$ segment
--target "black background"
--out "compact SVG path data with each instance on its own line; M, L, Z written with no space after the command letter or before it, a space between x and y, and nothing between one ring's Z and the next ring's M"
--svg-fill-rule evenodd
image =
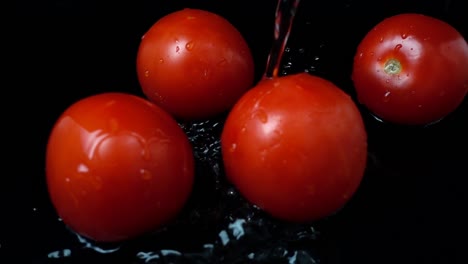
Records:
M276 1L223 1L219 0L177 1L129 1L120 3L112 1L63 0L59 1L16 1L15 19L8 25L13 32L13 50L14 62L9 68L13 70L14 81L11 90L18 91L21 104L26 106L26 118L13 106L13 119L19 123L14 132L27 139L27 149L20 150L27 156L11 155L22 162L22 171L27 170L26 177L21 176L21 183L31 182L31 204L25 205L26 218L19 219L11 218L25 235L0 238L0 254L11 253L17 244L23 247L19 258L30 257L39 263L49 252L65 248L72 237L59 222L48 199L44 178L44 162L47 137L54 123L63 110L77 100L96 93L110 91L122 91L142 95L136 76L135 59L140 38L155 21L164 15L185 7L201 8L218 13L228 19L245 37L255 58L257 81L262 74L271 44ZM468 107L466 99L463 105L440 123L427 127L404 127L381 123L375 120L363 109L363 115L368 129L370 158L373 162L358 192L346 208L321 224L321 263L468 263L461 241L466 241L465 224L468 195L466 189L468 150L467 127ZM354 90L350 79L352 60L357 44L367 31L384 17L405 12L418 12L445 20L468 38L468 21L462 0L422 1L380 1L356 0L314 1L302 0L292 31L283 66L287 74L309 68L312 73L331 80L354 97ZM23 196L20 191L13 191L16 196Z

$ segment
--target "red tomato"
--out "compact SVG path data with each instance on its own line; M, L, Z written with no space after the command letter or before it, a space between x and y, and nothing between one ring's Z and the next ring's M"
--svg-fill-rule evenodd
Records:
M378 117L386 121L410 125L419 125L432 123L441 119L456 109L462 102L468 91L468 44L461 34L446 22L420 14L400 14L386 19L375 26L363 39L359 45L355 56L352 76L359 101Z
M256 87L248 91L232 109L226 121L221 139L223 159L227 177L247 199L275 217L285 220L297 222L311 221L330 215L342 207L350 198L359 186L364 173L367 155L367 136L361 115L351 98L329 81L303 73L262 80Z
M171 116L155 105L141 98L132 95L119 93L105 93L83 99L70 106L59 118L51 132L47 148L46 163L47 184L51 200L59 215L68 226L78 233L97 241L118 241L134 237L161 226L174 217L183 207L191 192L194 179L194 160L188 139L182 130Z
M254 71L254 64L252 55L247 43L239 31L224 18L216 14L206 11L194 9L184 9L167 15L156 22L142 38L137 55L137 68L138 78L143 91L148 98L176 117L184 119L199 119L211 117L229 109L245 91L253 85Z

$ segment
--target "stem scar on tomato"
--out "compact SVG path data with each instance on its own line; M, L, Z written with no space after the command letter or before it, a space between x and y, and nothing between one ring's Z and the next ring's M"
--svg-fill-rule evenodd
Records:
M385 64L384 65L384 69L385 73L392 75L398 74L401 72L402 68L402 66L399 60L393 58L388 60L387 60Z

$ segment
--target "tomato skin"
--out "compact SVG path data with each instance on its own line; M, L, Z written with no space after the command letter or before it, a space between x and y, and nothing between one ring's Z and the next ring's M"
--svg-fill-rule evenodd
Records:
M385 19L368 32L359 45L355 56L352 77L358 96L359 101L378 117L385 121L409 125L421 125L435 122L453 112L462 102L468 91L468 44L461 34L454 28L445 22L431 17L419 14L401 14ZM401 71L393 74L386 72L385 66L392 58L401 64Z
M132 238L159 227L175 217L184 205L191 192L194 179L194 159L188 139L182 130L171 116L149 101L132 95L120 93L105 93L88 97L73 104L59 117L50 134L46 154L46 179L51 200L58 214L69 227L78 233L96 241L113 242Z
M248 45L239 31L223 17L207 11L195 9L183 9L167 15L156 22L146 33L142 39L137 53L137 71L140 84L145 95L151 100L176 117L182 119L202 119L211 117L228 110L246 90L253 86L254 72L254 64L252 55Z
M226 121L221 138L223 159L227 177L249 201L258 206L273 216L284 220L296 222L305 222L325 217L339 210L350 198L359 186L365 170L367 154L367 136L361 115L351 98L329 81L303 73L263 80L244 95L232 109Z

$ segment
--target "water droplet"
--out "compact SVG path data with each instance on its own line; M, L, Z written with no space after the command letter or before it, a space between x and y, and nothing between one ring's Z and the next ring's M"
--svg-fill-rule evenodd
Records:
M141 40L143 40L145 38L145 34L141 36Z
M316 61L318 61L320 58L317 56L315 56L314 59Z
M390 82L390 79L386 79L385 82L388 83Z
M402 44L397 44L394 49L395 52L397 52L402 48Z
M152 160L151 159L151 153L146 145L143 146L146 146L142 149L141 154L142 158L146 161Z
M209 71L206 67L203 71L202 78L206 80L208 80L210 78L209 73Z
M178 53L180 49L179 46L176 46L175 52L176 51Z
M160 58L159 61L160 64L163 64L164 63L164 59L162 58Z
M189 51L193 50L194 44L191 40L190 42L188 42L185 46L188 51Z
M89 169L87 165L82 163L80 163L77 168L77 172L80 173L88 173L89 171Z
M108 121L108 125L110 132L111 133L115 133L117 132L119 128L119 124L117 119L115 118L110 118Z
M268 117L266 113L264 112L266 111L261 110L257 110L255 114L255 116L261 121L259 122L266 123L268 122Z
M405 39L409 36L405 33L402 33L401 35L402 39Z
M427 37L423 38L423 41L426 41L430 39L430 37Z
M370 52L370 56L374 56L375 53L374 52Z
M246 131L246 127L242 127L241 132L241 133L245 133Z
M221 61L219 61L217 65L220 67L223 67L227 65L227 60L224 58L222 58Z
M179 42L178 38L173 39L175 40L175 43L179 43Z
M229 148L229 152L233 153L236 149L237 148L237 144L235 143L231 144L231 146Z
M289 48L291 47L286 47L284 51L285 53L289 53L291 49Z
M149 76L149 72L147 69L144 73L144 76L147 77Z
M140 174L142 179L145 180L151 180L152 178L152 173L148 170L144 169L140 169Z
M363 57L363 52L360 52L359 54L359 58Z
M303 48L299 48L298 51L301 55L302 54L305 52L305 49Z
M383 102L389 102L390 100L390 96L391 92L390 91L386 91L386 92L383 97Z
M380 43L382 43L384 39L382 36L379 40Z
M381 62L379 61L382 61L382 57L378 57L377 60L377 61Z

